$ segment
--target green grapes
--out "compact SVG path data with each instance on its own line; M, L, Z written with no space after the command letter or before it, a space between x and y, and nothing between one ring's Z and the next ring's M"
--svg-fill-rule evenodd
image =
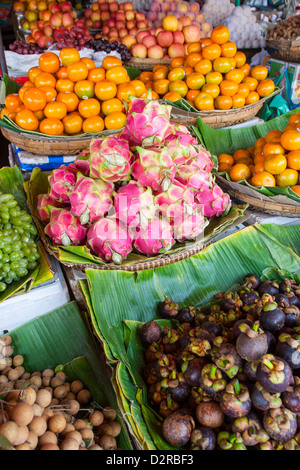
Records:
M29 271L33 270L37 267L40 258L36 242L37 230L30 215L24 210L23 211L12 194L2 194L0 197L0 293L6 290L9 285L27 275Z

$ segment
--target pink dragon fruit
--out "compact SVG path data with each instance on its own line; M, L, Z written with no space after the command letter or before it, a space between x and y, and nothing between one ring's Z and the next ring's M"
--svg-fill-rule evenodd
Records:
M149 222L146 228L137 227L136 230L133 241L133 247L136 252L143 254L147 256L154 256L162 254L171 249L175 242L173 234L173 230L171 226L167 220L159 217L155 217L152 221Z
M88 176L89 176L90 170L89 160L90 156L90 150L89 148L79 153L74 163L75 166L83 175Z
M171 106L161 104L156 100L143 100L139 98L132 98L132 109L128 112L126 122L122 137L128 140L130 147L136 146L147 147L161 145L164 141L166 137L174 132L173 127L170 123Z
M114 202L114 206L117 218L123 222L128 227L135 227L139 225L143 227L147 226L149 220L153 219L155 207L154 203L154 199L151 188L145 188L135 181L131 180L128 184L122 187L115 193Z
M77 176L77 181L70 195L71 210L72 214L78 217L82 225L94 222L100 219L106 215L112 207L113 202L112 198L113 188L113 184L104 181L100 179L95 179L88 177L86 177L79 172Z
M190 159L185 163L187 164L208 172L209 173L211 172L214 167L214 163L211 154L205 148L200 145L190 146Z
M164 144L167 148L175 163L178 165L184 164L191 157L191 153L195 154L195 149L190 147L198 145L198 141L192 135L185 126L179 125L174 125L174 134L170 134L165 140Z
M50 220L51 210L54 207L61 208L65 207L65 205L52 198L49 194L42 194L38 196L36 211L37 216L44 224L48 224Z
M105 217L96 222L89 228L87 236L87 247L104 262L112 262L116 264L121 264L122 262L132 250L132 237L127 227L114 217Z
M177 181L175 180L170 186L167 191L161 193L155 197L155 203L158 207L159 213L171 223L175 219L193 213L193 208L195 204L194 193L193 189L186 187Z
M178 166L176 174L176 178L181 184L185 186L193 189L197 192L203 188L208 188L211 186L212 178L213 178L212 174L204 170L198 168L191 164L184 164L186 165Z
M199 191L195 196L195 200L197 204L203 205L203 215L210 219L221 216L224 212L229 210L231 206L231 200L229 195L222 190L218 184L213 183L211 187Z
M65 209L57 208L54 207L51 212L50 220L49 224L44 228L45 232L52 240L55 245L68 246L77 246L83 244L86 238L87 230L80 222L78 218L69 211Z
M60 202L65 204L69 204L69 196L70 192L76 184L76 178L78 170L76 168L74 164L70 164L69 166L63 165L56 169L52 172L48 179L50 187L49 196Z
M157 150L147 149L137 147L138 156L132 166L132 177L142 186L151 187L153 190L158 192L167 190L171 183L174 181L176 172L176 166L166 148L158 148Z
M108 182L128 181L130 178L131 166L133 159L133 155L129 148L128 143L122 139L117 137L109 136L103 139L95 139L91 142L90 149L90 176L94 178L100 178Z
M182 242L189 240L194 240L198 238L204 231L204 229L208 222L204 217L202 207L198 206L193 210L192 214L186 214L183 216L179 216L175 218L173 224L174 236L177 241Z

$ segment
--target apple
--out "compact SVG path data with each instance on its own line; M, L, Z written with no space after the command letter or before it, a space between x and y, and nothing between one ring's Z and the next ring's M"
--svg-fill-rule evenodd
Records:
M46 36L42 35L44 36L40 36L42 37L38 38L37 43L38 46L42 48L45 48L46 46L46 38L47 40Z
M101 27L101 21L97 21L93 22L93 29L100 29Z
M155 12L156 13L160 11L160 6L156 3L155 2L151 4L149 8L150 13L151 12Z
M165 2L161 4L161 11L165 13L166 13L170 12L171 8L171 7L170 3Z
M37 21L37 27L39 30L43 30L44 24L45 23L41 20Z
M201 39L201 31L198 25L190 25L184 26L182 32L184 36L184 39L186 43L199 42Z
M109 7L108 3L101 3L99 6L99 10L103 12L105 11L107 12L109 11Z
M157 43L162 47L168 47L172 45L174 41L173 38L173 33L170 31L160 31L157 35Z
M100 7L98 3L92 3L91 8L93 11L100 11Z
M115 26L117 30L124 29L125 27L125 22L123 21L118 20L120 21L116 21Z
M180 18L181 24L182 22L183 27L191 24L192 22L192 20L187 16L183 16L185 17Z
M135 19L135 12L131 10L127 10L125 13L125 17L126 21L130 21Z
M108 34L109 37L114 36L118 37L118 30L115 28L110 28Z
M63 12L67 12L72 10L72 4L68 1L64 1L60 4L61 8L62 13Z
M44 35L47 37L51 37L53 34L53 30L51 26L50 25L46 25L43 30Z
M133 5L131 2L126 2L122 5L124 5L124 11L133 10L134 10Z
M117 26L116 25L116 20L114 18L110 18L107 22L108 23L104 26L108 26L109 28Z
M185 40L183 32L179 31L175 31L174 33L173 31L173 42L176 43L184 44Z
M108 11L102 11L101 14L101 19L102 21L106 21L110 19L110 12Z
M146 19L145 14L141 12L138 12L135 14L135 18L137 22L142 21L144 21Z
M137 28L133 28L128 31L128 32L131 36L136 37L136 36L138 32Z
M87 8L84 12L84 17L88 19L89 18L90 18L92 13L92 9L91 8Z
M119 12L119 10L116 14L115 19L118 21L124 21L124 22L126 21L126 17L124 12Z
M93 11L90 17L90 18L93 22L96 21L100 21L101 19L101 15L99 11Z
M209 33L211 31L212 27L212 25L211 24L207 22L203 22L202 25L202 31L205 33Z
M62 18L57 14L53 14L52 16L51 14L50 21L49 19L51 27L54 28L60 27L62 24Z
M126 28L129 30L134 28L136 24L135 21L131 20L127 21L126 22Z
M120 39L121 39L126 36L128 35L128 30L125 28L123 28L119 30L118 33Z
M119 5L118 2L114 2L116 1L109 3L109 10L110 12L114 12L118 10L119 9Z
M177 43L173 43L168 49L168 54L170 57L171 58L180 57L184 57L185 55L185 48L183 44Z
M137 42L138 43L142 43L142 41L145 36L149 35L148 31L144 30L142 30L138 32L136 36Z
M146 46L142 44L138 43L137 43L133 45L130 50L131 54L134 58L146 58L147 56L147 52L148 50Z
M121 42L128 48L128 50L137 42L136 38L132 36L129 34L127 34L127 35L123 37Z
M159 45L152 45L148 50L148 58L155 59L162 59L164 55L164 53L162 47Z
M157 36L159 32L164 31L165 31L162 26L160 26L156 28L155 36L156 35Z
M102 28L102 32L105 37L109 32L110 31L110 27L108 26L103 26Z
M82 29L85 27L85 24L83 20L77 20L75 23L76 27Z
M51 16L51 12L48 10L44 11L42 13L42 21L49 21Z
M142 43L143 44L148 48L157 44L156 37L150 34L149 34L143 38Z
M200 23L202 23L204 21L204 17L203 13L197 13L195 17L195 20Z
M137 21L136 27L137 25L137 29L146 29L147 27L147 23L144 21L139 21L138 23Z
M154 12L149 11L148 16L148 20L153 23L153 22L157 20L157 14Z

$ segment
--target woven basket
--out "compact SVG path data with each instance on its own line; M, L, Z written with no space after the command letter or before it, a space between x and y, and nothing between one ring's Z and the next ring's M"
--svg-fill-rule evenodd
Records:
M285 62L289 62L300 63L300 41L282 40L277 41L273 40L268 40L266 43L266 48L271 57Z
M132 58L128 61L124 62L125 67L126 66L135 67L143 71L153 71L154 66L159 65L164 65L169 66L171 63L171 59L156 59L158 60L153 59L149 59L145 58L145 59L136 58Z
M21 149L37 155L58 155L60 156L75 155L89 147L92 138L91 136L67 138L55 138L13 131L7 128L1 127L1 130L4 137ZM108 135L115 134L115 131L103 131L100 135Z
M255 194L251 195L247 194L243 191L244 187L241 183L240 186L240 190L236 189L231 182L224 178L219 175L216 175L216 178L220 187L230 195L234 200L240 201L249 205L249 208L259 212L263 212L270 215L290 217L293 218L300 218L300 204L287 204L275 201L269 200L272 198L264 196L257 192L257 197ZM255 190L252 191L255 193Z

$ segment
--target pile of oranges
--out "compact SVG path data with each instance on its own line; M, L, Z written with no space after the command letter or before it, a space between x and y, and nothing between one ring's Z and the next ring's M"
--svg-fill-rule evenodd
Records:
M254 146L247 149L238 149L231 155L223 153L218 156L219 167L218 172L227 172L231 180L235 182L239 182L244 178L252 185L258 187L289 187L300 196L300 131L300 113L295 113L290 116L288 125L282 130L271 130L264 137L260 138L255 142Z
M274 81L268 78L268 69L264 66L258 65L251 68L247 61L246 55L242 51L238 51L235 43L230 40L230 31L225 25L215 27L212 31L210 38L204 38L198 43L192 43L188 45L186 56L173 58L169 67L164 65L156 65L151 72L142 72L139 78L146 83L160 97L173 102L184 98L195 108L200 111L215 110L228 110L234 108L241 108L247 105L255 103L273 93L275 89Z
M96 134L104 130L120 130L126 123L126 112L124 102L129 102L128 97L131 95L144 98L148 95L144 82L137 80L131 80L120 59L113 56L105 56L101 67L96 67L94 61L89 58L81 58L76 48L62 48L59 56L52 52L44 52L39 59L39 66L31 68L28 73L28 80L17 93L7 95L5 105L0 114L1 120L5 114L11 119L22 129L53 136L64 135L79 135L83 133L91 133Z

